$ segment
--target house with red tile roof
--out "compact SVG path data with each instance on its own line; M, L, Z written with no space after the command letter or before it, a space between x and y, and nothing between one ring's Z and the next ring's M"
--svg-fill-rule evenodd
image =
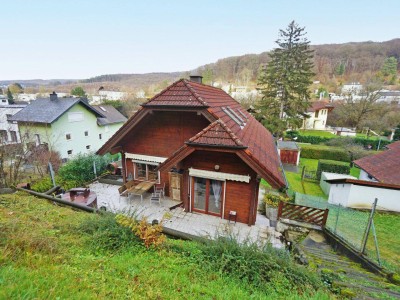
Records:
M372 181L389 184L400 185L400 140L387 146L388 150L379 153L374 155L370 155L355 161L353 163L361 169L359 179L362 180Z
M333 110L334 106L330 104L328 100L320 100L322 101L318 101L312 102L305 115L301 129L305 129L324 130L326 129L326 123L329 112Z
M174 83L145 103L137 113L128 120L97 153L101 155L108 153L122 153L124 181L133 180L152 181L165 186L166 194L172 199L181 201L186 211L208 214L227 219L235 213L237 221L251 225L255 223L257 210L259 184L262 177L275 189L286 188L286 182L281 166L274 139L270 132L256 120L231 97L225 91L201 83L201 76L191 76L191 80L182 79Z

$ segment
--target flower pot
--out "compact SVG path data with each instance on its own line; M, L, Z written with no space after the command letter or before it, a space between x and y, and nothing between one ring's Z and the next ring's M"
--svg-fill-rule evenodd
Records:
M270 226L275 227L277 223L278 212L278 208L276 207L271 207L267 205L266 206L266 216L270 221Z

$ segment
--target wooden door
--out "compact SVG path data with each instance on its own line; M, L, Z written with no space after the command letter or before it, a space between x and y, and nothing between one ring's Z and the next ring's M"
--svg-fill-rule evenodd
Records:
M170 193L170 197L174 200L179 201L181 201L181 185L182 175L177 173L174 173L170 172L169 174L170 190L169 188Z

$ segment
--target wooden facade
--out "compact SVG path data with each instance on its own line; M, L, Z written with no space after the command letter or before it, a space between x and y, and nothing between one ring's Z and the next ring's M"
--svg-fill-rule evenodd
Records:
M257 210L259 182L261 177L266 179L273 187L281 187L285 184L280 174L275 145L271 144L272 136L228 95L221 90L184 80L179 80L145 104L142 109L131 118L121 130L98 151L99 155L109 152L121 152L123 159L122 163L124 180L151 180L165 185L166 195L177 201L181 201L186 211L204 213L228 219L230 212L236 212L237 221L251 225L255 223ZM244 144L234 132L240 130L239 134L248 133L251 137L250 141L253 148ZM219 103L229 106L229 113L225 106L218 110L214 106ZM267 167L265 160L270 160ZM268 136L262 136L266 131ZM247 136L241 138L247 140Z

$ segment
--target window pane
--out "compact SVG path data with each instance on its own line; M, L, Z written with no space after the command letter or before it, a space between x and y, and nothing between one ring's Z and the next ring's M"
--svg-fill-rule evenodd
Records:
M206 196L206 179L202 178L199 178L195 177L194 180L194 208L198 210L204 210L205 212Z
M138 179L142 179L145 180L146 178L146 164L144 164L136 163L136 169L137 173L136 176Z
M157 166L151 165L147 165L148 171L148 180L151 181L157 181L158 177L158 172L156 170Z
M223 183L222 181L214 180L210 180L209 202L208 207L208 211L212 213L220 214L221 210L222 202L222 193Z

